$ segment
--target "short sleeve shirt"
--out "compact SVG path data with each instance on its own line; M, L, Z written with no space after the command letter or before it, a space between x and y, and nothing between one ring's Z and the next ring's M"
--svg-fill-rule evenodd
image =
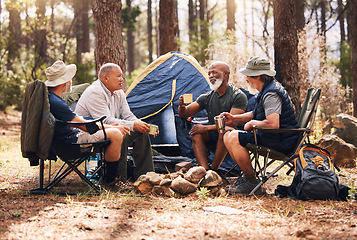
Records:
M267 93L266 93L263 99L263 105L265 112L265 116L269 116L268 115L273 113L277 113L280 115L281 115L282 107L282 100L280 96L276 93L274 92L269 92Z
M239 89L233 86L229 85L227 89L225 94L221 96L218 95L217 91L213 90L207 93L203 94L198 97L196 101L200 106L201 108L206 110L208 116L209 124L214 124L214 117L218 115L223 112L229 112L233 108L241 109L245 111L247 110L248 102L246 95Z
M77 141L77 136L79 132L82 132L80 130L58 121L58 120L63 121L72 121L76 116L76 115L70 108L62 98L55 94L51 92L50 93L49 95L50 111L55 118L56 118L56 122L54 131L54 135L53 137L54 141L68 143L76 143Z

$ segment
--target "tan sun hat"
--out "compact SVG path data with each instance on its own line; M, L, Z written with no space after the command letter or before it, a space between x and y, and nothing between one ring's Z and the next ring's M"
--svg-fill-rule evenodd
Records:
M77 68L75 64L71 64L66 66L63 61L56 61L52 66L48 67L45 71L46 77L47 77L47 81L45 82L46 86L50 87L54 87L60 85L69 81L73 78L76 73Z
M259 76L265 74L269 76L273 77L276 75L276 71L270 69L270 62L267 60L263 58L259 57L251 57L248 62L246 67L239 70L241 73L247 76Z

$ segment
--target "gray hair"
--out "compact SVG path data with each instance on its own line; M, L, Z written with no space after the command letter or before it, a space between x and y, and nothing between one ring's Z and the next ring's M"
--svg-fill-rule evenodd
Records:
M108 74L108 72L110 72L113 68L117 68L121 69L120 66L114 63L106 63L102 65L98 73L98 77L99 79L103 78L103 76Z

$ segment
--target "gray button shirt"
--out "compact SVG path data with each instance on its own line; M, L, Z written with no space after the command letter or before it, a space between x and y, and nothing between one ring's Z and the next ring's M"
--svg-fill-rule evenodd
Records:
M84 92L80 98L76 106L75 112L80 116L94 118L98 118L102 116L108 117L104 121L104 123L109 124L124 124L130 126L130 130L133 131L133 126L135 121L140 121L131 111L129 106L126 100L125 94L123 90L117 90L112 94L99 79L90 85Z

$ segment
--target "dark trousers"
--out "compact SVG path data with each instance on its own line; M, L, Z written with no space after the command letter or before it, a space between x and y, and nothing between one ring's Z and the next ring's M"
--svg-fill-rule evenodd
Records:
M135 180L141 175L154 170L151 145L149 135L134 131L125 137L122 144L121 155L119 160L119 164L118 173L119 177L123 179L127 179L127 163L128 147L133 147L132 151L132 155L136 166L133 174L135 179Z

